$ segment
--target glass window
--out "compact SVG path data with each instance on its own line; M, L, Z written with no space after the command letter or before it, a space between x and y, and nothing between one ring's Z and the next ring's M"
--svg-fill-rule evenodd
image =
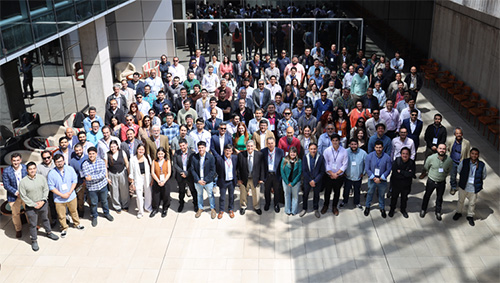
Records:
M92 17L92 7L90 1L91 0L77 0L76 3L76 12L77 20L80 22Z
M75 8L73 4L73 1L65 1L58 3L55 5L58 25L59 30L63 30L72 26L76 24L76 15Z

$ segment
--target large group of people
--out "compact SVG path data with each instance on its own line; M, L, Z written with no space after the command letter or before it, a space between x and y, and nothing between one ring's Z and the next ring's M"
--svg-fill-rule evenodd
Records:
M438 112L426 130L415 101L423 82L415 67L411 67L409 74L403 75L404 61L397 52L391 60L375 55L366 58L361 50L352 59L344 46L339 53L334 43L327 51L318 42L314 48L290 59L283 50L277 60L261 60L258 53L251 62L245 62L239 52L233 62L226 56L220 64L215 56L207 60L197 49L186 72L176 56L171 64L165 55L161 55L160 74L153 70L143 82L136 73L131 81L118 82L104 104L90 107L81 129L68 128L65 136L60 138L58 152L43 151L41 164L29 162L25 165L19 154L12 154L11 166L4 170L3 181L11 208L16 237L22 237L20 210L24 205L28 217L33 250L38 250L36 228L39 219L51 239L58 240L52 229L59 221L61 228L61 237L67 237L70 222L76 230L85 229L79 220L85 216L85 201L90 206L91 226L98 226L98 204L102 207L103 217L113 222L112 209L118 214L126 210L140 218L145 215L166 217L172 203L171 191L179 192L177 212L182 212L187 198L191 197L196 219L205 211L204 192L208 195L210 217L221 219L226 213L232 219L238 211L235 200L239 189L239 214L244 215L250 206L259 215L271 209L280 214L282 207L286 215L303 217L308 212L309 196L312 190L312 211L317 218L330 211L337 216L342 208L349 206L349 198L353 198L353 207L363 209L366 216L370 215L374 193L378 195L378 207L382 217L386 218L385 197L390 198L389 217L393 217L400 199L400 214L408 219L407 202L417 170L415 163L422 133L425 143L425 161L419 179L427 178L419 217L425 217L431 195L436 190L435 218L440 221L446 178L450 176L451 194L458 192L458 205L454 220L458 220L465 212L464 201L469 200L466 218L474 226L474 206L486 175L486 166L479 158L479 150L463 137L463 129L455 127L453 143L447 144L447 130L441 123L443 118ZM365 203L361 203L361 189L364 178L368 185ZM134 197L137 210L129 210ZM105 113L104 117L97 116L97 110Z

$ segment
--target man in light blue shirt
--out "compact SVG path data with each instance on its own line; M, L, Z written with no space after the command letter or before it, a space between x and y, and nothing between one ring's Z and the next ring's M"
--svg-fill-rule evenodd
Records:
M385 125L381 123L380 123L376 125L376 134L370 137L369 141L368 142L368 153L374 152L374 148L377 141L382 141L383 145L384 151L386 154L390 155L392 150L392 141L389 137L385 135Z
M93 143L91 144L97 145L98 141L103 138L103 135L100 127L100 123L97 121L93 121L92 124L91 131L88 131L86 135L86 139L87 141Z
M318 142L318 152L321 154L323 154L326 149L331 146L332 146L331 137L334 133L335 129L333 124L328 124L326 127L326 132L320 135Z
M324 215L328 210L330 200L330 196L333 190L333 214L337 216L339 215L339 210L337 209L337 205L340 198L340 191L345 179L345 174L348 164L348 159L347 152L340 144L340 136L334 133L331 137L332 146L328 147L323 154L325 162L326 172L324 179L325 185L325 194L324 205L321 211Z
M362 207L360 204L360 189L362 182L362 178L365 172L365 161L367 154L363 149L359 148L358 140L354 138L349 141L349 148L347 149L348 161L348 165L346 171L346 179L344 187L343 197L343 201L340 203L340 207L342 207L348 203L350 191L354 187L354 204L357 208L362 209Z
M61 237L64 238L67 233L68 225L66 222L66 210L68 209L76 229L82 230L85 228L80 223L80 222L77 210L77 202L75 190L78 181L78 177L74 169L70 166L65 164L65 160L63 154L55 154L54 158L55 168L50 171L47 178L49 189L54 195L54 200L59 221L62 228Z
M404 61L401 57L400 59L400 54L397 50L395 53L395 58L391 59L390 62L390 66L393 70L398 71L403 71L404 63Z
M364 213L365 216L368 216L370 212L370 206L375 190L379 191L378 192L379 200L379 206L382 218L386 218L385 205L385 200L384 195L387 188L387 180L392 168L391 160L389 155L383 152L384 150L384 143L380 140L375 142L375 151L367 155L365 163L366 172L369 177L368 184L368 190L366 202L366 207Z
M89 116L85 118L83 122L84 126L84 128L87 133L91 131L92 127L92 123L95 121L99 122L99 128L102 128L104 125L103 121L100 117L96 115L96 109L94 106L90 106L89 109Z

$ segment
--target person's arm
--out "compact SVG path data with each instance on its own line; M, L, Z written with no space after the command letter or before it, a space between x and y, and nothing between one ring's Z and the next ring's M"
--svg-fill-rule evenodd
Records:
M157 176L155 172L155 168L154 163L155 162L154 160L151 164L151 175L152 179L158 183L160 183L159 176ZM166 162L165 160L164 162Z
M302 176L301 174L297 174L293 180L292 179L291 185L294 186L301 180ZM295 165L296 166L300 167L299 168L298 170L302 171L302 161L299 159ZM292 171L291 173L293 173Z
M374 172L372 170L371 165L372 161L370 156L366 156L368 157L365 160L365 167L368 178L371 180L375 177Z
M386 181L388 180L388 176L390 175L392 168L391 160L389 156L383 159L385 159L385 170L382 175L381 178L382 180Z
M200 178L197 172L196 173L195 164L195 157L196 156L192 155L190 165L191 165L189 169L191 174L193 177L194 183L198 183L200 180ZM200 165L198 162L198 166Z

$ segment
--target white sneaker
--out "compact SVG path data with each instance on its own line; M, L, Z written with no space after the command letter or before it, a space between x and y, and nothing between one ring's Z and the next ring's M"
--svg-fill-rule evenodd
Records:
M79 230L83 230L86 228L82 225L80 224L75 227L75 228Z
M140 219L144 216L142 214L138 214L137 217L137 219Z

